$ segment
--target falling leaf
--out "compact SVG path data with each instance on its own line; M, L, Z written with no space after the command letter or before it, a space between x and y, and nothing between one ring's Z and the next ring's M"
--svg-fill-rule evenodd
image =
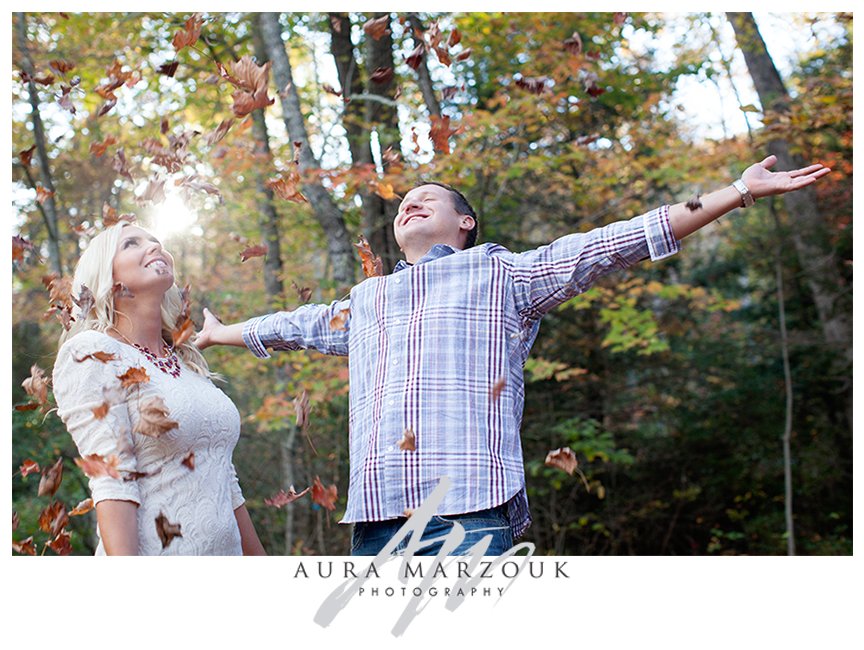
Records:
M216 129L206 136L205 140L206 144L211 146L221 141L225 137L235 121L234 119L228 119L222 121Z
M168 431L172 430L178 427L178 422L172 420L168 418L169 412L162 398L158 396L153 396L142 402L139 407L139 420L134 431L148 436L157 437Z
M521 77L514 82L519 87L538 95L543 93L548 87L549 78L544 76L542 77Z
M157 179L155 178L150 180L140 198L140 202L150 202L154 204L161 204L167 199L164 191L165 179Z
M455 27L451 32L447 42L447 46L451 48L456 45L461 41L461 35L460 31Z
M232 63L232 71L230 75L220 63L219 67L221 76L236 86L237 90L231 95L234 102L232 109L236 117L242 117L259 108L263 109L272 104L276 101L268 97L268 76L272 62L269 61L262 65L257 65L249 55L245 55L238 61Z
M167 547L175 537L182 537L180 524L176 524L170 523L165 515L160 512L160 515L155 518L155 522L157 533L161 541L163 549Z
M91 511L94 507L93 498L86 498L73 508L73 510L69 512L69 516L79 516Z
M450 154L449 137L460 132L460 128L450 129L450 116L441 116L431 115L432 125L430 129L430 136L435 150L444 154Z
M407 509L403 510L402 516L406 518L410 518L413 514L414 510L409 508L405 508Z
M302 303L306 303L310 301L312 294L312 289L309 287L299 287L296 283L292 281L293 288L297 291L298 297Z
M55 195L55 191L51 191L46 189L40 185L36 187L36 191L37 195L36 199L40 204L44 204L46 200L47 200Z
M299 180L299 173L292 173L287 177L281 176L276 179L270 179L265 182L266 186L274 191L276 195L285 200L299 203L308 201L298 188Z
M61 88L61 96L58 103L59 103L61 107L67 110L72 114L76 114L76 108L72 102L71 93L72 88L68 86L62 85Z
M163 117L160 124L160 131L163 135L167 134L170 129L169 125L169 121L167 118Z
M87 286L82 284L77 299L73 294L72 299L73 301L79 308L84 319L93 308L95 302L95 298L92 293L92 292Z
M116 105L118 101L116 97L112 95L106 102L102 104L102 105L97 112L97 117L103 116L109 112Z
M61 456L53 465L43 470L37 493L38 496L44 496L48 495L53 497L62 482L63 470L63 460Z
M613 18L614 24L617 26L621 26L625 22L629 12L615 12Z
M173 78L179 65L179 61L175 60L174 61L162 64L157 68L157 72L170 78Z
M299 493L297 493L292 485L287 493L283 490L281 490L276 494L269 498L265 498L264 503L267 505L280 508L299 499L308 493L313 488L309 487Z
M391 19L390 15L387 14L378 18L371 19L364 23L363 28L365 33L376 41L391 33L389 26Z
M413 153L418 154L421 150L419 142L419 135L415 127L412 126L411 133L411 138L414 145L413 149Z
M16 511L13 510L12 515L12 530L13 532L18 529L18 528L20 524L20 519Z
M102 351L97 351L92 353L84 355L80 358L75 358L73 357L76 362L82 362L86 360L90 359L98 361L102 363L106 363L117 359L115 354Z
M451 65L452 61L447 50L439 46L433 48L439 61L442 65L449 66Z
M199 38L203 21L200 13L194 13L186 20L184 28L177 32L172 39L172 45L177 52L188 46L194 45Z
M134 298L134 294L121 282L116 282L112 287L112 292L115 298Z
M134 180L129 170L127 161L125 155L124 149L120 147L115 154L112 164L113 169L128 180L134 182Z
M394 71L392 67L379 67L374 70L370 76L370 80L375 84L382 85L387 85L394 77Z
M48 285L49 293L49 302L55 304L71 308L72 304L72 278L67 275L62 277L53 277Z
M64 60L53 60L49 61L49 66L60 74L65 74L72 70L76 67L75 63Z
M574 32L571 36L563 42L564 48L573 55L580 55L582 52L582 40L580 35L578 32Z
M310 405L307 391L304 388L298 396L294 398L293 402L295 413L295 418L297 427L304 431L307 427L309 422Z
M554 467L562 470L571 476L577 470L578 464L574 450L568 448L560 448L549 452L546 457L544 465Z
M413 428L409 427L403 432L403 436L398 445L399 449L405 451L416 451L416 442L415 435Z
M364 274L367 278L374 277L383 276L383 264L381 258L373 253L370 245L364 236L361 234L358 242L352 245L358 250L362 262L362 266Z
M40 471L39 465L34 461L30 459L25 459L19 468L22 478L27 476L30 474L35 473Z
M45 405L47 402L48 381L43 371L38 365L34 364L31 368L31 375L22 382L22 386L27 394L35 398L40 405Z
M59 501L52 501L52 503L45 507L40 514L38 521L39 528L53 537L56 537L67 524L69 520L65 505Z
M20 411L26 411L35 410L41 407L38 403L32 402L34 403L24 403L15 405L15 410Z
M375 193L384 200L393 200L399 198L395 193L391 183L375 182L373 185Z
M268 252L268 248L267 243L250 246L240 253L242 263L252 258L266 256Z
M503 376L495 382L490 391L490 401L493 402L497 401L501 394L506 384L506 380Z
M456 62L461 62L467 60L471 55L471 48L467 48L461 52L456 57Z
M33 537L31 536L17 543L13 539L12 547L13 552L35 556L37 553L33 541Z
M50 548L59 555L64 556L70 554L72 550L71 543L71 536L69 532L63 530L52 540L45 545Z
M194 451L190 451L181 461L181 464L185 466L190 470L194 471L195 467L195 456Z
M337 331L346 329L347 320L350 313L350 309L342 309L335 314L331 319L329 324L331 329Z
M110 410L110 405L108 402L104 402L100 405L91 409L93 414L94 418L100 420L105 418Z
M342 92L335 89L334 87L327 83L322 84L322 89L326 92L333 95L337 96L341 96Z
M108 147L117 143L117 139L113 135L108 135L103 141L96 143L91 143L89 150L91 154L97 157L104 155Z
M194 333L195 329L195 325L191 318L186 318L183 322L177 325L171 332L172 338L172 343L174 348L178 348L188 341Z
M420 42L405 59L405 61L412 69L417 70L423 59L425 52L425 46L424 42Z
M120 379L122 388L127 388L136 384L149 382L150 379L146 371L143 367L131 367L122 375L116 376Z
M322 485L320 478L316 476L313 483L312 489L312 501L329 511L335 510L335 503L338 497L337 485L333 484L326 488Z
M28 168L31 163L32 155L36 148L36 145L34 145L26 150L22 151L18 153L20 163L24 166Z
M118 469L120 461L119 457L115 453L105 457L99 454L91 454L74 460L75 464L90 478L96 478L106 476L116 479L121 479Z
M12 257L14 262L23 262L26 251L35 251L34 247L32 243L26 239L18 235L12 235L12 250L13 252Z

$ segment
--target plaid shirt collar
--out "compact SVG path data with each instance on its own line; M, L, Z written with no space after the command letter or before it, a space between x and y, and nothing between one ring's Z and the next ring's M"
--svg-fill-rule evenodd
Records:
M427 262L442 258L446 256L460 251L461 250L446 244L435 244L421 259L416 262L416 265L423 264ZM399 260L395 266L393 272L394 273L410 268L414 265L408 263L404 260Z

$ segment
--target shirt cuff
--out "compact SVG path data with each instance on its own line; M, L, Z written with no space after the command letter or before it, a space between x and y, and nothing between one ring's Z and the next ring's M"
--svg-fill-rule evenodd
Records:
M669 219L669 205L664 205L644 215L644 230L651 260L656 261L670 256L680 251L680 241L675 238L672 229Z
M267 352L264 343L261 339L258 332L259 326L261 322L267 316L263 316L253 318L247 321L243 328L242 335L243 340L248 349L258 358L270 358L271 355Z

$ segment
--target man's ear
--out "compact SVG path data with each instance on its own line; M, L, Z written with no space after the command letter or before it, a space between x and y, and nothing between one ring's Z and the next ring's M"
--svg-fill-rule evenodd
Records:
M467 231L465 232L471 231L474 227L476 222L474 218L469 215L462 215L462 220L460 224L460 229Z

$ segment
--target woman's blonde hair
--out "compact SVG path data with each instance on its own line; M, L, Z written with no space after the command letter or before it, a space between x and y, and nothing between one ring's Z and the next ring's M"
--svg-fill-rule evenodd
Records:
M60 337L60 345L80 332L91 330L105 332L114 326L117 315L125 316L114 307L114 292L113 263L123 227L131 224L122 221L107 228L91 240L81 256L74 272L72 288L73 295L80 296L82 286L86 286L93 293L94 303L88 314L83 314L79 308L73 314L75 319L69 330L64 330ZM166 292L161 305L162 337L167 341L172 341L172 333L183 308L181 291L175 283ZM207 377L211 376L206 360L197 347L187 341L174 349L185 364L198 373Z

